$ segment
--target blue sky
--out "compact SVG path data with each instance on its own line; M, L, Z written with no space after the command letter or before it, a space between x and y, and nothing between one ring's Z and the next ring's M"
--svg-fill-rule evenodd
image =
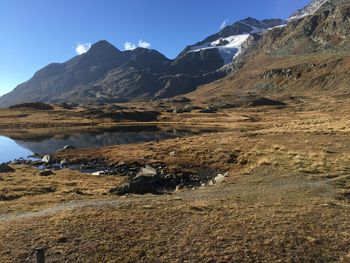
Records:
M310 0L223 0L219 1L209 0L135 0L131 1L119 0L0 0L0 95L10 91L18 84L29 79L37 70L52 62L63 62L77 54L76 49L79 44L88 45L102 39L107 40L123 51L125 43L129 41L129 46L137 45L146 46L150 45L170 58L175 57L185 46L199 41L211 34L217 32L224 21L229 24L249 16L260 19L269 18L286 18L296 10L308 4Z

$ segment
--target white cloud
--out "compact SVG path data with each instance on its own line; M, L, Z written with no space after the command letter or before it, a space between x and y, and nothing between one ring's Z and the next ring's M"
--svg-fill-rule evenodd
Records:
M227 19L223 21L220 27L220 29L224 29L227 25L228 21Z
M132 50L136 49L136 45L130 42L125 42L124 45L124 49L127 50Z
M151 44L145 41L141 40L139 40L137 45L131 42L125 42L124 45L124 50L133 50L137 48L137 47L146 48L148 49L151 48Z
M80 44L80 42L76 47L75 49L77 54L80 55L86 53L91 47L91 43Z
M141 40L139 40L138 45L138 47L150 49L148 48L151 48L151 44L145 41Z

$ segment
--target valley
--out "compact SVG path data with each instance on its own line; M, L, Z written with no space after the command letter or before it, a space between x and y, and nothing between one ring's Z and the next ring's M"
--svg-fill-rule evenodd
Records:
M186 112L182 113L161 112L152 125L165 122L169 125L190 124L208 128L213 126L220 127L219 131L191 135L157 141L87 149L75 149L59 152L53 156L59 160L89 163L99 159L110 165L139 169L148 165L155 168L162 164L168 172L176 174L207 168L222 174L229 173L222 182L213 184L209 183L195 189L186 188L162 195L139 195L115 196L110 190L126 183L129 176L107 175L92 175L77 170L63 169L53 169L53 175L39 176L37 168L22 163L10 166L14 171L1 174L2 196L1 232L3 243L2 258L10 262L12 258L25 259L34 247L47 246L47 257L52 263L63 260L83 262L90 261L126 261L131 259L137 261L175 261L183 256L197 262L202 261L203 257L209 262L215 258L223 261L253 259L279 259L283 261L298 260L304 261L325 260L347 262L349 258L348 226L350 178L348 174L349 169L348 138L348 107L345 101L320 99L318 101L288 102L287 106L249 106L219 110L215 113ZM33 128L31 133L13 133L17 139L53 133L44 127ZM71 113L64 115L59 111L62 120L55 122L57 127L64 126ZM31 127L34 121L42 118L31 118L28 112L28 123L20 122L27 127ZM186 250L187 242L193 239L197 240L193 249ZM157 102L152 109L148 103L147 111L156 111L160 108ZM117 121L110 121L111 126L124 124ZM131 249L132 253L126 254L116 252ZM37 110L33 114L39 116L46 113ZM14 114L15 110L6 110L9 115ZM188 235L184 236L177 231L186 231ZM341 107L343 114L333 110ZM60 129L56 129L56 136L60 136ZM31 235L33 239L22 239ZM22 247L12 251L11 247ZM197 259L198 252L203 256Z
M44 248L46 262L350 262L350 98L349 93L350 77L350 4L344 0L314 0L306 7L297 11L288 19L256 19L249 17L229 25L223 24L219 32L188 46L174 59L169 59L154 49L142 47L121 51L105 40L98 41L83 53L63 63L53 63L36 72L32 78L0 98L0 229L0 262L35 262L35 249Z

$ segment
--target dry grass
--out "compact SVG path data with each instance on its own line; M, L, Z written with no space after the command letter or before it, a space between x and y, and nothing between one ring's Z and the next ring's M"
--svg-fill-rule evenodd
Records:
M39 177L33 169L23 166L15 167L16 173L2 174L0 183L2 195L19 195L18 199L2 202L0 208L2 215L12 216L6 220L0 215L0 257L3 262L23 261L35 246L46 245L49 262L261 262L349 262L350 244L349 206L350 186L350 157L349 153L350 141L347 120L347 103L340 112L323 111L328 107L338 109L340 105L331 103L326 107L323 103L320 110L300 112L296 104L283 109L265 107L259 108L226 109L216 115L204 114L162 114L163 121L191 123L213 122L231 129L217 133L211 133L157 142L105 147L98 149L83 149L60 153L57 157L72 159L90 159L103 158L114 164L121 162L147 164L162 162L173 168L184 166L211 167L230 174L224 183L195 190L179 191L169 195L120 198L103 194L112 187L123 182L117 177L96 177L64 170L51 177ZM34 211L58 207L58 211L36 217L32 213L21 219L11 212ZM88 202L86 206L64 207L68 201ZM55 191L45 192L46 187L54 187ZM317 107L313 104L301 107Z
M96 198L101 198L108 193L109 189L123 183L127 179L120 177L116 177L96 176L84 174L76 171L70 171L66 170L54 171L55 174L50 176L40 176L36 169L26 166L11 166L16 170L12 173L4 173L0 174L0 195L1 199L0 206L0 214L15 212L28 211L37 211L44 208L71 201L84 200Z

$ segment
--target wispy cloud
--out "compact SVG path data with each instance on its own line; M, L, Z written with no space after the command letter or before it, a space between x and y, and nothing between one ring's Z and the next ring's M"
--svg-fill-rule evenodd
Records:
M227 25L228 23L228 19L227 19L223 21L220 27L220 29L224 29Z
M86 53L91 47L91 43L79 44L81 43L77 44L76 48L75 49L77 54L80 55Z
M146 48L148 49L151 48L151 44L145 41L141 40L139 40L137 45L133 43L128 41L124 43L124 50L133 50L137 48L137 47Z

